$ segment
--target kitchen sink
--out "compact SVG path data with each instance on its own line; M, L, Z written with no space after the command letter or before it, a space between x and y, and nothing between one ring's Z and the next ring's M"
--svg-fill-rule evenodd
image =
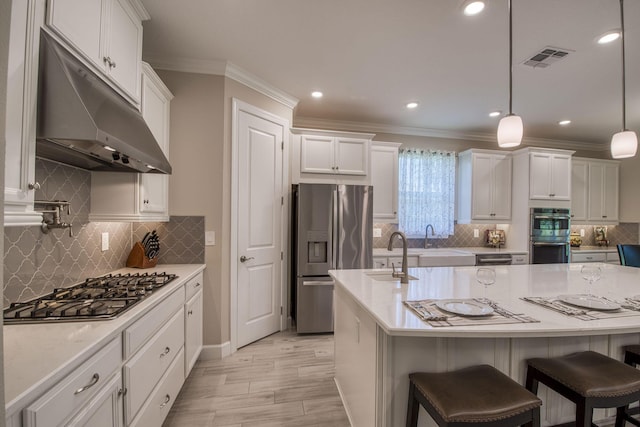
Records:
M426 249L419 254L419 267L458 266L471 266L475 265L475 254L466 251L451 249Z
M397 277L393 277L392 275L392 271L373 271L375 272L370 272L364 273L368 276L377 281L400 281L401 279ZM409 280L417 280L417 278L413 276L409 275Z

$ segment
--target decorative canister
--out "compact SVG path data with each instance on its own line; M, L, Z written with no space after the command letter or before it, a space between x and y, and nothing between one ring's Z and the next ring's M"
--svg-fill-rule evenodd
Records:
M573 247L580 247L580 246L582 243L582 239L579 233L571 233L570 236L570 246Z

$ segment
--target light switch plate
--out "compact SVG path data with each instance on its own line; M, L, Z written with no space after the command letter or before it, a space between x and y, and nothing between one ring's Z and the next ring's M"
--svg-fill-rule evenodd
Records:
M380 237L382 236L381 232L381 228L373 228L373 237Z
M215 244L215 231L205 231L205 245L208 246L214 246Z
M109 250L109 234L108 232L104 232L102 233L101 234L101 248L103 252Z
M479 229L475 229L474 228L473 233L474 238L479 238Z
M585 231L584 229L580 229L580 235L581 237L585 237Z

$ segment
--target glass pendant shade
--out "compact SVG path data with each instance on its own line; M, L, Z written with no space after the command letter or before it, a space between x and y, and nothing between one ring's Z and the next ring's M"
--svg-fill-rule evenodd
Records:
M500 120L497 133L498 147L505 148L515 147L521 144L523 133L523 125L521 117L516 115L507 115Z
M619 159L632 157L636 155L638 143L636 133L633 131L626 130L614 134L611 141L611 154L614 159Z

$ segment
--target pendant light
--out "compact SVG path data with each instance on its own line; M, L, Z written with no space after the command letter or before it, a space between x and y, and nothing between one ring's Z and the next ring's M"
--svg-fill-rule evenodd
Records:
M523 126L521 117L512 113L512 107L512 35L512 13L511 0L508 0L509 16L509 113L500 120L497 133L497 137L498 143L501 148L508 148L517 146L521 144L523 133Z
M614 159L619 159L632 157L636 155L638 142L636 133L626 129L626 113L625 80L626 76L625 71L625 38L624 15L624 0L620 0L621 34L622 58L622 131L619 132L613 135L611 142L611 154Z

